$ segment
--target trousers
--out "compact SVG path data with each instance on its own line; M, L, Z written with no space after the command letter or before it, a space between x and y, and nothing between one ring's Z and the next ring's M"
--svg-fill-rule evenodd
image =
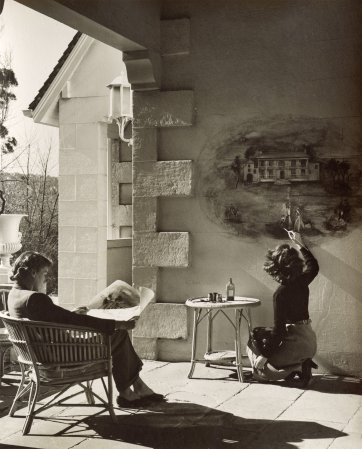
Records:
M143 365L141 360L135 351L127 331L123 329L116 330L111 339L112 355L112 372L116 387L118 391L124 390L132 385L138 377Z

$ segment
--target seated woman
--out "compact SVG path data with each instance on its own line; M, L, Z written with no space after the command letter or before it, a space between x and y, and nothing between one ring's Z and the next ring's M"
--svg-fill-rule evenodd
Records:
M89 327L112 336L112 374L119 393L117 403L120 407L139 406L149 401L159 401L164 399L163 395L154 393L138 376L142 368L142 362L134 350L127 331L123 329L117 329L117 321L98 318L72 312L54 304L51 299L46 293L46 285L47 275L52 263L48 258L41 254L32 251L28 251L21 254L14 263L12 279L15 283L8 297L8 307L10 316L18 318L27 318L31 320L44 321Z
M300 258L297 250L287 244L280 245L273 250L268 250L264 270L281 284L276 290L273 296L274 318L274 328L255 328L248 343L247 351L253 370L253 376L256 380L263 381L286 379L290 380L298 375L303 386L307 386L311 378L311 368L317 367L312 360L317 348L316 336L312 328L308 310L309 296L309 290L308 286L316 276L319 270L318 262L303 243L299 234L292 233L291 238L302 254L304 261Z

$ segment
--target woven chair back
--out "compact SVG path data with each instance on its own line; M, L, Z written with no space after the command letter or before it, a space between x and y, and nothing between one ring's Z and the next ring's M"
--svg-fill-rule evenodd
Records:
M52 323L33 321L22 319L12 318L6 313L0 313L0 316L9 332L9 339L13 344L17 355L20 362L28 364L47 365L59 365L63 366L106 361L109 356L109 347L105 340L106 336L94 330L72 325L73 326Z

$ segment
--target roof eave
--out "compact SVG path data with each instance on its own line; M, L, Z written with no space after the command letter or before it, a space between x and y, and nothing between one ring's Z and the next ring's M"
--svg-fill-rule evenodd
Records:
M34 110L27 110L24 115L32 118L35 123L39 123L51 126L59 126L59 112L58 103L63 88L81 62L94 40L94 39L86 35L82 35L69 55L63 65L38 103Z

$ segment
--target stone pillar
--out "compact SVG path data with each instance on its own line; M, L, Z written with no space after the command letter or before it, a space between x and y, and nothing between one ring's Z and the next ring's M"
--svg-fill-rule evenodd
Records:
M193 91L159 92L134 92L134 113L133 180L133 283L148 286L156 292L155 301L157 301L158 267L188 267L190 259L190 241L188 232L157 232L157 198L164 196L191 196L193 191L193 162L188 160L172 161L157 161L157 143L158 127L168 127L191 126L193 118ZM187 314L183 304L154 304L149 306L139 321L133 333L133 341L136 349L142 358L157 359L157 338L166 338L175 339L187 337Z
M158 139L159 129L163 127L175 128L192 126L195 112L193 91L185 90L159 91L163 57L183 55L189 52L190 40L190 19L181 20L161 21L161 42L159 55L149 51L128 52L124 57L129 81L134 92L133 101L133 250L132 272L134 284L152 288L155 292L155 303L149 306L139 320L133 334L133 343L140 356L147 359L157 359L157 338L174 339L187 338L187 313L184 304L157 303L158 272L160 267L184 268L190 265L190 237L188 232L157 232L158 197L168 197L191 196L193 192L193 161L187 160L158 161Z
M107 124L99 122L99 114L107 105L107 98L89 98L60 99L60 144L59 167L59 189L60 193L59 210L59 301L62 306L69 307L88 302L90 298L106 286L107 268Z

